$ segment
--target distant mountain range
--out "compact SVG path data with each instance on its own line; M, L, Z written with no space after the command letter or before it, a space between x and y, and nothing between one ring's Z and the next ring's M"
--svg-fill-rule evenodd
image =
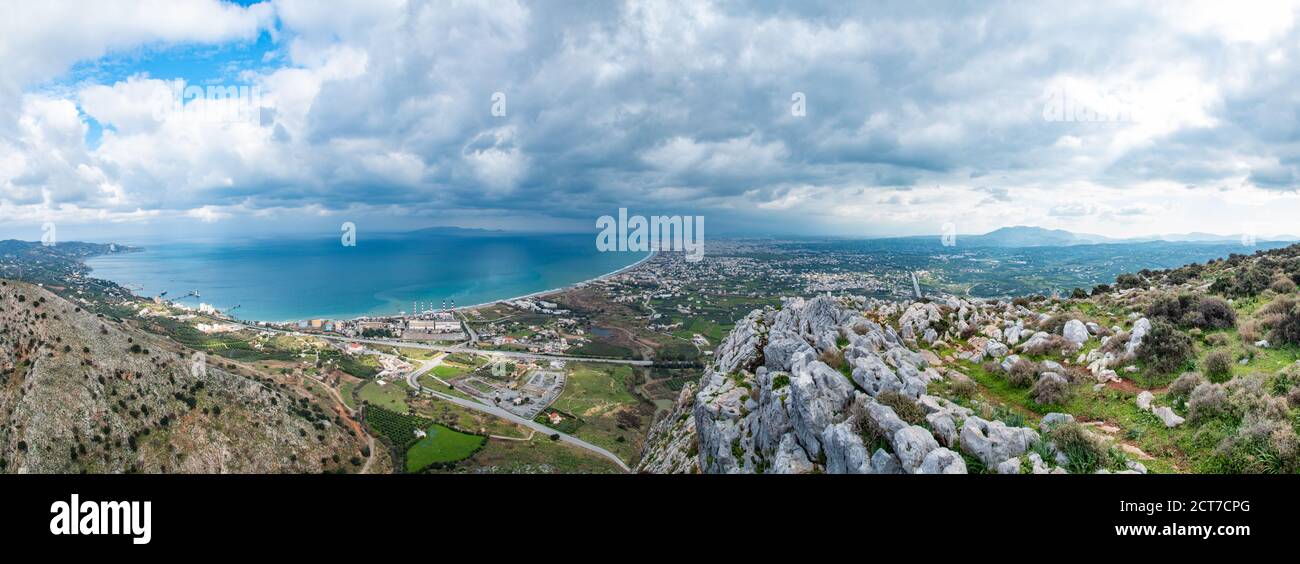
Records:
M1237 242L1243 238L1241 234L1221 235L1199 232L1128 238L1115 238L1092 234L1073 233L1065 230L1026 226L1015 226L1002 228L980 235L957 235L961 245L995 247L1070 246L1074 245L1158 242L1209 243ZM1277 235L1273 236L1257 236L1258 241L1296 241L1300 238L1293 235Z

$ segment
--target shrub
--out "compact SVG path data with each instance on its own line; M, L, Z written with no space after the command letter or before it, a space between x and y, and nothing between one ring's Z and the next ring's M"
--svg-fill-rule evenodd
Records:
M1217 349L1210 352L1205 359L1202 367L1205 374L1214 382L1222 382L1228 380L1231 376L1234 362L1231 353L1224 349Z
M1231 284L1227 290L1228 294L1235 297L1246 297L1258 295L1272 283L1270 273L1262 266L1257 264L1249 268L1239 269L1231 281Z
M1153 320L1161 320L1171 323L1179 323L1194 304L1193 296L1186 294L1177 296L1166 294L1157 297L1147 306L1146 315Z
M1047 436L1067 458L1066 470L1074 474L1081 474L1092 473L1101 468L1109 466L1115 462L1114 458L1108 448L1097 438L1088 433L1077 422L1070 422L1061 424L1048 431Z
M1116 279L1116 284L1119 289L1134 289L1142 286L1142 280L1135 275L1130 273L1120 274Z
M1203 329L1226 329L1234 327L1236 323L1236 313L1226 301L1216 297L1203 297L1197 305L1196 310L1200 316L1202 325L1196 325Z
M1007 372L1007 381L1014 386L1019 387L1027 387L1034 383L1040 368L1037 363L1024 359L1018 359L1010 368Z
M1152 323L1151 331L1144 337L1136 352L1139 359L1143 360L1149 368L1160 374L1168 374L1182 368L1193 355L1193 346L1191 338L1166 322L1158 321Z
M1243 342L1252 343L1261 339L1263 335L1263 328L1258 320L1254 319L1249 319L1242 322L1238 328L1238 332Z
M1200 374L1195 372L1187 372L1182 374L1170 384L1167 390L1168 397L1173 401L1180 403L1186 402L1192 391L1200 385L1206 383L1206 379Z
M961 398L968 399L974 396L977 392L977 387L974 381L965 375L958 373L950 373L951 383L948 390L955 396Z
M1204 336L1204 342L1208 345L1214 347L1222 347L1227 346L1230 342L1228 336L1222 333L1211 333Z
M1036 344L1022 348L1023 352L1032 355L1059 354L1068 348L1073 350L1073 345L1067 341L1060 335L1054 334Z
M1235 473L1284 474L1295 473L1300 467L1300 440L1289 420L1270 417L1263 414L1251 414L1244 418L1234 434L1227 437L1215 448L1215 456L1221 471Z
M1119 353L1125 349L1126 345L1130 338L1130 332L1120 331L1106 341L1106 342L1101 348L1101 352Z
M1048 333L1061 333L1065 324L1075 317L1071 315L1063 314L1056 314L1047 318L1038 324L1038 329Z
M1071 294L1071 299L1084 299L1089 296L1088 292L1082 288L1074 288Z
M1094 286L1090 295L1095 296L1106 294L1111 292L1112 290L1111 286L1106 284L1101 284Z
M1227 395L1222 385L1205 382L1195 387L1187 400L1188 419L1194 422L1204 421L1224 414L1227 406Z
M877 402L892 408L899 417L901 419L912 425L920 425L925 422L925 418L926 412L918 403L909 397L896 391L888 390L880 393L875 398Z
M1066 403L1070 398L1072 390L1066 378L1058 374L1052 373L1046 373L1031 387L1030 394L1036 403L1043 405L1054 404L1058 405Z
M1296 292L1297 288L1296 284L1292 279L1285 277L1279 277L1274 279L1269 288L1273 291L1280 294L1290 294Z
M820 353L819 358L821 361L830 367L838 371L843 371L846 365L843 353L839 351L828 349Z
M1300 344L1300 305L1294 305L1287 312L1283 313L1279 321L1273 325L1271 336L1274 341L1278 343Z
M869 416L866 407L871 400L861 396L850 406L850 412L854 419L855 430L858 432L869 452L874 452L877 448L882 448L888 451L892 450L890 437L887 431L876 423L875 419Z

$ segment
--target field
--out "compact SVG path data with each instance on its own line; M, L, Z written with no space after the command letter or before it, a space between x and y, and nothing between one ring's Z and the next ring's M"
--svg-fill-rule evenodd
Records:
M635 462L654 410L653 406L639 399L629 389L630 381L633 377L632 368L625 366L599 366L588 364L575 364L568 378L564 392L552 407L557 410L575 415L584 423L573 435L610 450L627 462Z
M484 443L486 437L463 433L416 415L396 413L380 407L370 406L366 412L366 422L373 431L385 439L395 449L407 472L418 472L433 464L442 464L459 461L472 456ZM427 435L421 438L416 431L424 431Z
M407 388L403 382L391 381L384 385L380 385L377 381L371 381L362 386L358 391L358 395L361 400L397 413L407 413L409 409L406 401L407 395Z
M472 458L459 462L453 469L439 470L435 468L432 472L521 473L621 473L620 469L606 459L584 449L550 439L539 433L530 440L520 441L491 439Z
M438 424L433 424L426 429L427 435L409 448L406 457L406 472L418 472L432 464L454 462L468 458L483 447L486 438L482 436L466 434Z

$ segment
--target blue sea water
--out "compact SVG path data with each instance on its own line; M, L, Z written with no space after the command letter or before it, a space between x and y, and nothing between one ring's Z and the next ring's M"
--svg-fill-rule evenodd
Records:
M527 234L471 231L439 232L374 235L359 238L355 247L343 247L338 236L258 239L231 241L140 243L144 251L105 255L87 260L94 277L115 281L144 297L168 292L167 298L194 305L201 301L222 309L240 306L230 313L244 320L289 321L314 318L346 318L411 311L413 301L440 303L453 300L457 306L475 305L570 285L616 271L645 258L647 253L596 251L593 234ZM182 298L191 291L197 291L202 298Z

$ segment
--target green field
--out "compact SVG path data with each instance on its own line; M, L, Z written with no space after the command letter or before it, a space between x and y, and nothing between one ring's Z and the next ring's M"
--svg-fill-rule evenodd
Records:
M552 406L555 410L574 415L583 422L573 435L608 449L627 462L635 461L647 427L653 414L653 406L643 402L628 390L628 379L633 377L631 366L600 366L589 364L575 364L568 377L563 394Z
M417 472L435 463L443 463L459 461L470 457L484 445L486 438L482 436L463 433L438 424L434 424L426 429L427 435L409 448L406 458L406 472Z
M381 386L376 381L368 382L359 389L358 396L364 401L398 413L405 413L409 411L406 401L407 396L405 383L393 381Z
M343 381L339 387L339 393L342 397L345 404L349 409L357 409L357 400L354 398L353 393L356 387L356 383L349 381Z

